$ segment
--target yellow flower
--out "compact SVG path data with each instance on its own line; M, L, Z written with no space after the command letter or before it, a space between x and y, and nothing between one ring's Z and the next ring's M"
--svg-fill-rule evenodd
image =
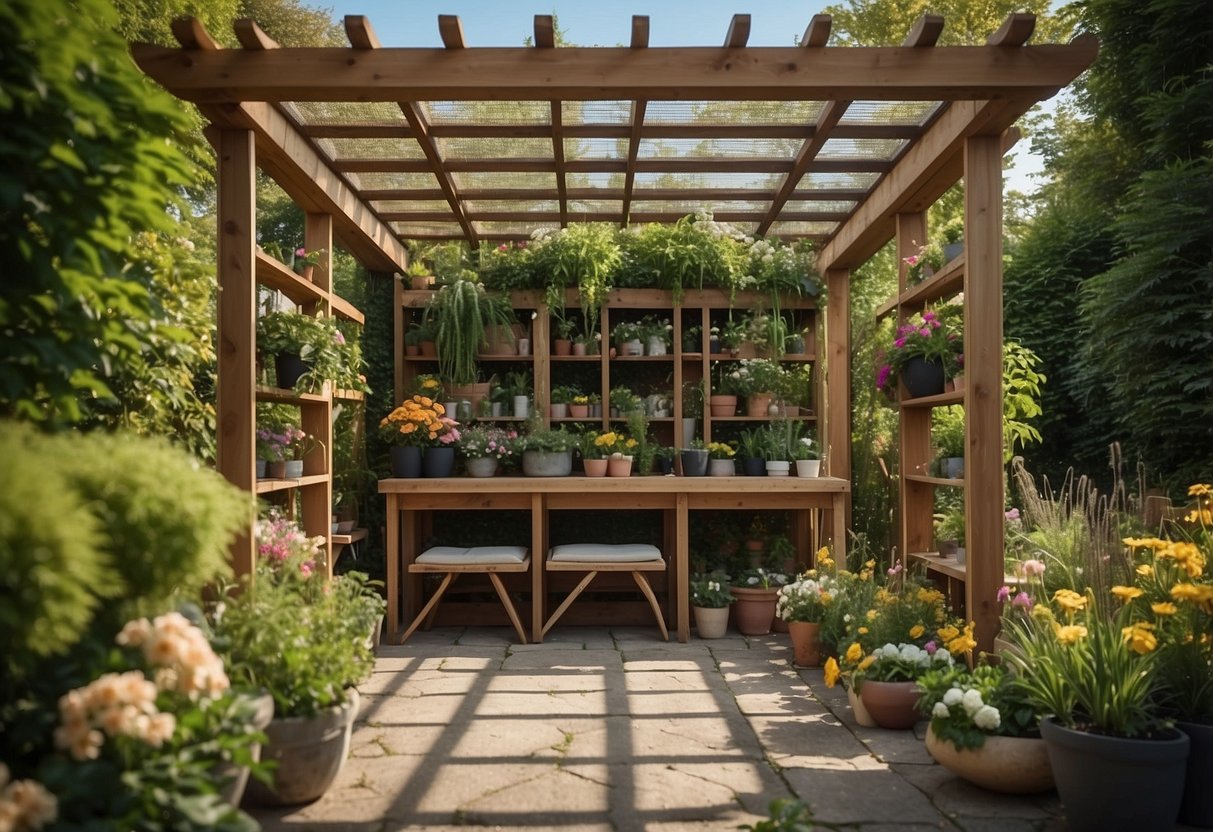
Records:
M927 604L932 604L940 602L944 600L944 596L942 592L936 589L922 587L917 591L917 599L921 602Z
M973 633L975 628L975 622L970 621L965 627L963 633L947 642L946 647L952 654L956 655L967 654L977 647L977 643L973 637Z
M946 642L956 638L960 635L960 631L957 627L949 625L938 630L937 634L941 641Z
M1151 577L1154 573L1154 569L1152 565L1148 564L1142 564L1136 567L1136 574L1145 577Z
M873 654L866 657L859 663L858 668L859 671L863 671L867 669L875 662L876 658Z
M1175 605L1169 602L1159 602L1151 605L1152 610L1156 615L1165 616L1170 616L1176 614L1177 608Z
M866 616L867 620L872 621L876 619L878 614L876 610L871 609L867 611Z
M1164 548L1168 545L1168 541L1155 538L1124 538L1122 541L1125 545L1134 548L1150 548L1155 550L1159 550Z
M1076 643L1079 640L1087 636L1088 632L1086 626L1070 624L1072 625L1059 626L1056 631L1056 637L1059 643L1068 645Z
M1213 585L1205 584L1179 583L1171 588L1170 593L1173 598L1179 601L1191 601L1199 605L1208 612L1213 612Z
M923 635L925 631L924 625L916 624L909 631L910 638L916 639Z
M853 664L859 661L863 656L863 651L861 645L857 642L853 642L847 649L843 659L848 663Z
M1129 601L1141 596L1143 592L1140 588L1120 585L1112 586L1111 593L1119 598L1124 602Z
M858 627L858 633L861 635L865 635L870 632L869 628L865 626Z
M1187 542L1176 542L1170 544L1159 553L1159 557L1172 558L1183 567L1189 577L1198 577L1202 575L1206 562L1205 557L1193 543Z
M833 565L833 562L830 551L828 546L822 546L815 554L815 562L824 567L828 565Z
M1213 511L1202 508L1194 508L1186 514L1184 518L1187 523L1195 523L1199 522L1203 525L1208 525L1213 524Z
M1053 599L1056 603L1068 612L1076 612L1084 609L1086 605L1087 601L1086 597L1070 589L1059 589L1054 594Z
M1207 484L1194 484L1189 486L1188 495L1196 497L1206 496L1213 494L1213 485Z
M1153 651L1157 646L1157 640L1153 632L1153 625L1145 622L1136 622L1122 629L1122 635L1125 641L1133 651L1139 654L1144 654Z
M827 686L831 688L835 686L841 676L841 672L838 664L834 657L830 656L827 660L823 668L824 674L824 680Z

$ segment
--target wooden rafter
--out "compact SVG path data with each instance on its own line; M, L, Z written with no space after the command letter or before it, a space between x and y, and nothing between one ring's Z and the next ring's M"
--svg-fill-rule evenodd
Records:
M559 207L558 220L561 227L567 226L568 202L566 193L567 187L567 177L565 163L562 102L553 99L550 103L550 127L548 131L552 144ZM553 15L534 15L534 41L536 49L554 49L556 45L555 21Z
M827 45L832 26L832 16L824 14L814 15L805 31L800 43L801 47L821 48Z
M469 243L474 247L477 243L475 230L466 217L450 174L446 168L433 138L429 135L428 124L414 101L398 101L398 105L425 157L425 167L420 169L433 172L444 195L450 206L455 219L463 230ZM357 50L372 53L382 47L366 16L348 15L345 19L345 28L352 47ZM337 164L339 171L342 165Z
M751 29L751 16L747 14L735 14L732 18L724 42L724 48L736 49L743 48L747 45Z
M647 100L638 98L631 102L630 124L627 129L628 145L621 215L620 221L625 228L629 221L640 143L643 136L644 122L647 109ZM632 23L631 49L642 50L648 48L650 27L648 16L634 15Z
M682 138L795 139L804 140L812 138L814 127L810 124L696 124L644 123L639 133L642 139ZM431 125L430 134L435 138L548 138L548 126L539 124L447 124ZM360 138L375 139L412 137L411 131L406 123L358 123L354 124L320 124L304 125L302 129L310 136L318 138ZM910 124L856 124L840 124L833 132L834 137L856 139L914 139L923 132L921 126ZM632 135L631 125L587 123L563 126L566 138L599 138L626 139Z
M787 173L793 169L794 161L778 158L700 157L654 157L634 160L636 173ZM550 173L557 171L554 159L509 157L505 158L445 159L440 164L445 171L461 173L489 172ZM427 155L427 159L338 159L332 163L338 171L353 173L393 172L402 173L430 172L435 167ZM805 172L850 173L881 173L892 169L891 160L831 158L810 160L806 163ZM565 170L572 173L626 173L629 164L624 159L574 159L563 162Z
M238 40L244 49L251 50L266 50L280 48L279 44L271 38L252 19L242 18L234 21L233 28Z
M983 100L999 96L1047 98L1089 66L1099 49L1096 38L1084 34L1067 45L1024 46L1019 48L953 47L931 50L902 47L749 48L725 54L704 48L563 48L556 77L549 63L533 61L527 50L510 48L448 49L387 48L371 50L354 61L346 50L285 48L260 52L201 51L184 62L179 49L143 44L131 47L138 66L177 96L189 101L222 103L234 100L297 101L506 100L778 100Z
M987 43L992 46L1019 47L1027 43L1034 31L1036 23L1035 15L1027 13L1011 13L997 31L989 36Z
M460 49L465 48L464 34L460 19L454 15L438 15L439 32L445 49Z
M379 214L386 222L455 222L456 218L447 211L386 211ZM796 222L840 222L849 216L849 212L786 212L780 220ZM672 223L685 216L686 212L674 211L644 211L632 213L632 221L639 223ZM470 211L468 215L469 220L475 222L509 222L518 220L521 215L515 211ZM739 211L715 211L714 216L717 220L727 222L761 222L765 216L765 211L756 210L751 212ZM553 211L529 211L525 213L526 221L548 223L561 221L562 213ZM621 213L612 211L583 211L574 213L581 219L591 215L595 221L619 222Z

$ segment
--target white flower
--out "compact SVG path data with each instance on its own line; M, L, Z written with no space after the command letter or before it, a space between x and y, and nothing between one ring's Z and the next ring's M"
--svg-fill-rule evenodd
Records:
M963 698L963 692L957 688L950 688L944 695L942 700L945 705L952 706L960 703Z
M974 688L964 692L962 700L963 705L967 714L972 717L985 705L980 691Z
M987 731L992 731L997 729L1000 724L1000 712L995 708L988 705L983 705L972 717L975 724L978 728Z
M933 658L935 662L948 665L952 665L954 661L950 652L945 648L940 648L935 653Z
M932 711L932 716L938 718L943 718L945 719L950 717L950 711L947 705L942 702L936 702Z

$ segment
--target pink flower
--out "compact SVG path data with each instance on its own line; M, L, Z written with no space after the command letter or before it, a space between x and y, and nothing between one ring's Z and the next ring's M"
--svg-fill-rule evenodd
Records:
M924 646L924 650L930 655L934 655L938 649L938 645L932 640L927 642Z
M309 561L300 563L300 573L305 577L310 577L313 573L315 567L313 562Z
M1046 566L1042 561L1034 559L1024 561L1020 566L1024 575L1028 577L1038 577L1044 574Z
M902 571L903 567L902 563L898 563L888 569L887 570L887 575L894 576L898 574Z
M912 267L918 264L920 257L919 255L912 255L902 259L903 261Z
M998 590L997 597L997 601L1000 603L1005 603L1009 600L1011 591L1009 586L1003 586Z
M345 345L346 341L343 334L340 330L336 330L334 334L334 339L336 343L340 345Z
M301 246L295 252L295 257L306 257L307 253L305 248Z
M1034 604L1033 600L1029 594L1025 592L1019 592L1012 600L1012 606L1023 609L1027 611L1031 610Z
M1020 511L1016 508L1011 508L1005 512L1005 519L1009 521L1016 521L1020 519Z

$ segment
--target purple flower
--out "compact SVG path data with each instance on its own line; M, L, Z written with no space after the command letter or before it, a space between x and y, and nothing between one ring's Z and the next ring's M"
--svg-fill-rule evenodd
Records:
M1011 591L1009 586L1004 586L999 589L997 595L997 601L1000 603L1005 603L1009 600Z
M1016 521L1020 519L1020 511L1016 508L1011 508L1005 512L1005 519L1009 521Z
M933 639L924 645L924 649L928 654L933 656L938 649L938 646Z
M1030 595L1025 592L1019 592L1012 600L1012 606L1020 608L1029 611L1033 608L1034 602Z
M334 332L334 338L335 342L339 345L344 345L346 341L343 334L339 329Z

